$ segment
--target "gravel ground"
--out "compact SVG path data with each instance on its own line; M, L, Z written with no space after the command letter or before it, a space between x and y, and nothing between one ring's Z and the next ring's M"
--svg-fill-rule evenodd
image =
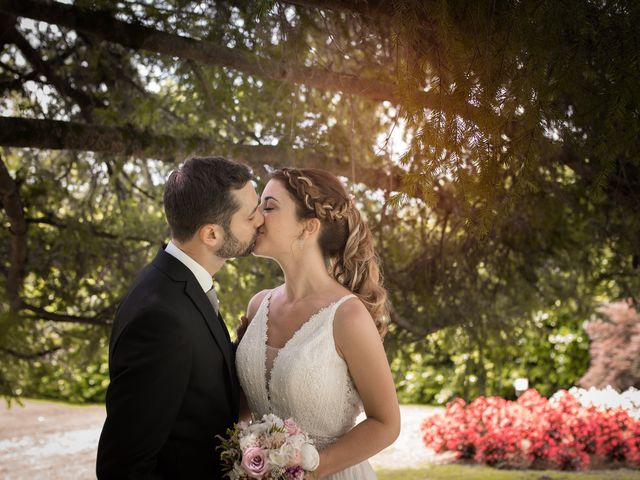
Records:
M94 467L96 447L105 415L104 405L86 406L77 406L33 400L23 400L23 406L13 403L10 409L5 404L0 407L0 478L7 480L66 480L70 478L80 480L95 478ZM403 468L444 461L446 457L437 455L423 447L420 440L419 427L423 418L440 410L432 407L407 405L401 407L402 423L401 434L395 443L370 460L375 469Z

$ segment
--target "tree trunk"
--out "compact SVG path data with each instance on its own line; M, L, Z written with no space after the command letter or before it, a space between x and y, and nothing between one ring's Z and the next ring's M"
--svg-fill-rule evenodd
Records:
M7 274L6 290L9 303L9 322L0 322L0 340L4 335L13 322L17 319L17 315L22 305L20 291L27 260L27 224L25 220L23 208L19 195L18 186L9 173L3 160L0 157L0 195L1 205L5 211L9 222L10 242L10 264Z

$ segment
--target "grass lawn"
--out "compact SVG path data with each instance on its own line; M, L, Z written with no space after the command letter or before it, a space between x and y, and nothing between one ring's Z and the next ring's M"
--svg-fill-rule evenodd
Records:
M591 480L640 480L640 471L622 469L618 470L601 470L586 472L564 472L545 470L500 470L482 466L454 465L435 465L417 469L383 470L377 471L379 480L507 480L569 480L585 478Z

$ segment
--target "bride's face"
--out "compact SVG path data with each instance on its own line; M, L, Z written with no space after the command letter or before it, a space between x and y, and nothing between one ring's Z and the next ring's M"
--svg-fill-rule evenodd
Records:
M260 206L264 219L264 223L258 231L255 247L253 252L255 256L267 257L276 259L293 255L296 250L296 243L300 237L304 227L303 223L298 218L296 212L296 204L293 198L280 181L276 180L269 180L262 193Z

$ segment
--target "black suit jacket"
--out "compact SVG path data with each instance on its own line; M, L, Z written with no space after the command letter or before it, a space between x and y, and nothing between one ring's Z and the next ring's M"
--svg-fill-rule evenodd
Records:
M192 272L177 259L161 249L152 263L143 270L117 312L110 339L109 354L110 383L106 398L107 417L99 441L97 460L97 475L100 480L149 479L187 479L192 480L221 478L217 435L225 435L227 429L238 419L239 387L234 365L234 350L222 318L218 316Z

